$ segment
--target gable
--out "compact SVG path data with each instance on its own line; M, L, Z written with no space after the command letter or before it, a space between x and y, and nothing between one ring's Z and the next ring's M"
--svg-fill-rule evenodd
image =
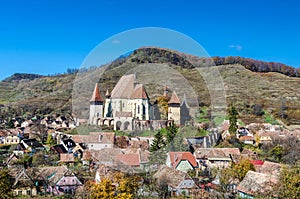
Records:
M74 175L72 176L64 176L55 184L58 186L75 186L82 185L82 184L78 178Z
M190 165L189 161L185 160L182 160L177 164L176 169L184 171L191 170L193 170L193 168L191 164Z
M190 179L185 179L179 184L178 188L181 189L192 189L197 188L199 187L195 184L194 180Z

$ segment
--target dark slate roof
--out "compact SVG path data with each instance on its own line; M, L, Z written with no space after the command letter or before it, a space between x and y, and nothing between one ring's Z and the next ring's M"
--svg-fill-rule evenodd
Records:
M58 154L67 153L67 150L62 146L64 145L61 144L53 146L52 147L51 149L58 153Z
M64 145L68 148L72 148L76 146L76 143L71 139L65 139L67 140L63 140Z
M35 139L24 139L23 142L29 146L33 148L44 148L44 146L39 142Z

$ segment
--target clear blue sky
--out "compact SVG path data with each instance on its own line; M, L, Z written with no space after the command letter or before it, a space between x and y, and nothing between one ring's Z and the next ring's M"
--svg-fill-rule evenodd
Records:
M66 1L62 0L45 0L41 1L35 0L2 0L0 6L0 80L17 72L23 73L52 74L58 72L64 72L68 68L79 67L89 52L101 42L113 35L133 28L150 27L160 27L172 29L190 36L202 45L211 56L224 56L235 55L268 61L276 61L300 68L300 18L299 13L300 3L296 0L232 0L206 1L196 0L192 1L160 0L143 1L139 0L111 0L103 1L99 0L91 1L87 0L83 1L75 0Z

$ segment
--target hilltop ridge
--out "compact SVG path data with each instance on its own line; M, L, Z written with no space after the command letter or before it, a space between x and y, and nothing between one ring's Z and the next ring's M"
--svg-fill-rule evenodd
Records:
M177 71L186 79L187 79L197 94L199 105L209 107L210 105L210 96L203 79L195 69L206 66L215 67L219 70L224 83L227 103L235 103L241 113L241 118L250 118L248 122L259 120L263 117L253 111L254 107L260 107L261 110L269 113L289 124L300 124L300 94L299 90L300 80L297 76L299 69L286 67L279 63L273 65L277 67L265 67L263 70L258 67L267 66L269 62L264 62L252 60L237 57L204 59L172 50L150 47L145 47L137 50L126 56L122 56L111 63L107 65L104 76L101 77L99 81L102 96L104 96L107 89L112 89L121 76L130 70L138 66L154 66L158 64L164 64ZM69 74L53 76L46 76L26 74L16 74L5 80L0 82L0 103L2 106L0 114L0 119L6 117L11 117L15 115L27 116L37 114L45 115L50 114L57 114L72 115L72 100L73 82L76 78L76 74ZM88 103L91 93L88 89L82 87L80 96L83 108L80 110L84 115L88 110ZM149 94L151 99L154 99L163 92L153 85L147 84L146 89ZM84 76L80 81L87 81L94 74L99 74L102 69L98 67L86 70L92 73L88 76ZM216 63L217 67L212 65L214 59L221 60ZM283 69L289 71L286 75ZM257 61L257 67L253 67ZM95 85L91 84L91 89ZM290 71L296 71L294 74Z

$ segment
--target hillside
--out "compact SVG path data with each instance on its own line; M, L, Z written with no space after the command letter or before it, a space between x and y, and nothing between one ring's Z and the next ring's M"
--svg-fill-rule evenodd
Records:
M162 94L162 85L172 84L177 89L184 91L178 94L182 98L184 94L195 92L195 97L191 97L187 99L190 106L209 106L212 102L209 91L206 85L207 80L198 72L210 64L210 62L193 56L165 49L155 48L146 48L136 50L131 55L116 60L110 64L100 68L93 68L79 72L77 76L74 74L70 75L50 76L49 77L37 76L34 78L20 78L20 75L16 78L0 82L0 94L1 118L13 115L30 116L36 114L46 115L47 114L60 114L71 115L73 101L73 108L77 117L86 117L88 112L89 104L89 99L96 81L100 81L100 88L103 98L107 88L110 92L120 77L126 73L137 73L138 83L144 83L152 103L156 97ZM267 112L282 120L288 124L300 124L300 78L292 77L276 72L270 72L264 73L252 71L239 64L230 64L226 63L226 65L210 66L210 69L218 69L222 78L224 85L227 104L235 103L238 108L242 118L247 122L256 121L262 121L262 111ZM155 69L164 71L157 74Z

